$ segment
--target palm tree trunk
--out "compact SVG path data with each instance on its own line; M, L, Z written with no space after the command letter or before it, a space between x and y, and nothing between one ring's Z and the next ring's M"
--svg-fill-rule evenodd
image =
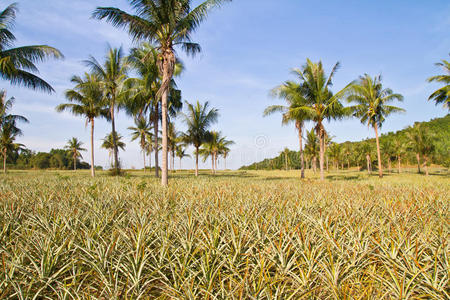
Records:
M301 178L305 178L305 176L304 157L302 141L302 136L303 122L297 121L296 124L296 126L298 130L299 140L300 154L301 174Z
M77 158L76 154L74 154L73 159L74 172L75 170L76 172L76 156Z
M180 157L179 167L180 171L182 169L182 165L181 164L182 158Z
M388 158L388 170L390 174L391 172L391 160L389 156Z
M421 173L420 164L420 154L418 153L416 153L416 157L418 166L418 173L420 174Z
M427 177L429 175L428 168L428 160L427 156L424 156L424 160L426 161L424 163L425 173Z
M198 162L199 150L198 148L200 147L196 147L196 151L195 156L196 154L196 159L195 164L196 162L195 169L195 175L197 178L198 174Z
M151 154L152 154L150 151L149 158L149 170L151 173Z
M155 106L154 119L153 121L154 125L154 139L155 159L155 177L158 178L159 176L159 157L158 140L159 112L159 102L156 102Z
M383 176L382 168L381 157L380 147L378 133L378 128L376 123L374 123L374 127L376 139L377 150L378 166L379 174L379 178L382 178Z
M398 172L400 175L401 171L401 157L399 154L398 159Z
M320 156L319 160L320 172L320 179L323 180L324 180L324 129L322 128L320 128L319 133L319 140ZM328 158L327 160L327 170L328 168Z
M226 170L227 169L226 164L226 156L224 156L224 170Z
M92 119L90 120L91 124L91 176L94 177L95 177L95 173L94 158L94 119Z
M212 166L211 173L214 174L215 174L214 165L214 153L212 153L211 156L211 160Z
M146 161L145 156L146 158L145 150L143 150L143 156L144 170L144 174L146 170Z
M3 151L3 173L6 174L6 164L7 156L6 151Z
M162 153L162 171L161 182L162 186L167 186L168 184L168 136L167 111L168 91L168 87L163 91L162 98ZM163 76L167 76L166 72L165 71ZM163 80L164 82L164 77Z
M112 127L113 140L112 138L113 145L114 165L115 172L115 175L118 175L119 171L119 167L118 152L116 137L117 136L115 126L115 100L114 98L111 104L110 111L110 112Z

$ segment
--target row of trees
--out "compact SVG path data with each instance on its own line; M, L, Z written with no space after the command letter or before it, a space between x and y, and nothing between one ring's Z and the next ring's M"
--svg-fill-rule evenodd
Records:
M272 90L272 96L286 100L287 105L271 105L264 112L265 116L278 112L282 113L282 123L287 124L293 121L298 131L300 150L301 177L304 178L303 130L305 122L312 121L315 125L314 129L318 139L319 162L321 179L324 180L324 168L326 144L328 134L324 126L324 121L337 120L349 117L356 117L364 124L374 129L379 177L383 177L382 157L379 139L379 130L388 115L405 110L389 104L395 101L403 101L403 96L394 92L388 88L384 88L381 82L381 76L372 77L366 74L358 79L350 83L342 89L335 93L331 91L332 81L339 67L339 62L334 66L328 77L323 68L322 62L314 63L308 59L306 63L302 68L293 70L294 74L300 81L288 81ZM431 77L429 80L447 83L445 87L440 89L431 95L429 99L435 99L437 103L444 103L448 108L449 86L449 75ZM427 159L426 153L431 153L432 149L416 151ZM440 65L444 66L449 74L449 64L444 60ZM417 133L416 136L421 136L420 140L425 140L426 135ZM330 150L336 153L339 146L333 146ZM346 100L351 106L344 106L341 100ZM308 152L312 151L311 146L316 151L315 146L308 145ZM313 139L311 131L307 137Z
M450 163L449 151L450 147L450 115L427 122L417 123L401 131L384 134L380 136L381 159L382 168L391 172L396 171L402 173L402 166L414 164L416 162L419 174L424 166L426 174L429 163L434 163L449 167ZM358 142L335 143L332 136L328 136L325 140L325 167L327 171L331 168L344 170L345 169L356 168L360 170L366 170L370 173L374 167L378 165L376 144L375 139L369 139ZM300 153L286 149L278 157L243 167L243 169L301 169ZM305 168L309 168L315 172L317 168L317 162L319 155L319 141L314 128L306 132L304 152L305 160Z

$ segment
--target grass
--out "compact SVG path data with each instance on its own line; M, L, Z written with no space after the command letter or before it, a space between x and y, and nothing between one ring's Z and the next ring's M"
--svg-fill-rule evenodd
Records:
M188 171L173 174L169 188L161 188L158 180L140 171L128 171L126 177L112 178L101 172L96 179L90 179L88 171L12 172L0 178L0 299L149 299L449 299L450 290L449 223L449 172L435 170L434 175L427 177L414 174L389 174L382 179L359 172L340 172L327 174L329 180L322 182L313 177L300 182L297 171L269 171L221 172L216 176L210 176L206 170L197 180Z

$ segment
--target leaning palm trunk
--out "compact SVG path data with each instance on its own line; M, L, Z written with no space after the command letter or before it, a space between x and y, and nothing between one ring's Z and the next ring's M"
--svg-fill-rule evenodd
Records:
M377 153L378 162L379 178L382 178L383 176L382 169L381 156L379 140L378 133L378 128L376 123L374 123L374 128L376 137Z
M420 174L421 173L420 164L420 154L418 153L416 153L416 157L418 166L418 173Z
M94 157L94 119L92 119L90 120L91 124L91 176L94 177L95 177Z
M301 178L305 178L304 169L304 156L302 142L302 133L303 123L299 121L297 121L296 124L296 126L298 130L299 139L300 153L301 174Z

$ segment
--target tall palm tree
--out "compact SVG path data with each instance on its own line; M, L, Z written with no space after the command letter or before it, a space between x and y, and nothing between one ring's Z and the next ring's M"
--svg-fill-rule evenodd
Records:
M50 58L54 58L58 59L63 58L62 52L52 47L44 45L25 46L14 48L11 47L17 39L11 31L15 24L16 14L18 10L17 4L15 3L10 5L0 12L0 77L14 85L20 85L35 90L39 90L50 93L55 91L46 81L32 73L38 73L36 63L42 62Z
M182 136L185 143L193 145L195 149L196 163L195 176L198 176L198 165L199 149L203 143L207 142L210 137L208 129L213 123L216 123L219 115L218 110L214 108L210 108L209 102L206 101L202 106L198 100L195 106L191 104L186 102L187 106L187 113L183 114L185 122L188 128L186 132Z
M109 110L105 106L102 86L97 75L85 73L84 78L77 76L72 77L71 82L75 84L75 87L65 92L66 99L72 103L59 104L56 108L57 112L68 111L75 115L84 117L86 120L86 125L91 124L91 176L95 177L94 150L94 122L95 118L102 117L108 118Z
M71 152L73 160L74 172L76 169L76 163L78 158L82 158L81 151L86 151L86 149L82 148L83 143L76 138L74 136L73 138L69 140L64 148L69 151Z
M363 124L373 128L375 132L377 153L379 178L382 178L383 174L382 170L380 146L379 139L378 130L383 124L386 117L393 113L406 111L404 109L387 104L394 101L403 101L403 96L395 93L390 89L384 89L381 82L381 76L377 76L373 78L366 74L360 77L358 82L353 84L350 90L350 94L347 98L348 102L354 102L357 104L350 107L354 116L359 118Z
M101 148L108 150L110 158L113 158L115 150L116 149L120 149L124 150L125 146L125 143L121 141L122 137L121 135L116 132L114 133L110 132L112 133L107 134L103 140L102 139L103 142L101 146Z
M23 132L15 126L14 122L9 122L4 124L0 130L0 152L3 157L3 172L6 173L6 162L8 154L12 151L16 151L22 148L23 144L15 143L15 138Z
M316 171L316 166L317 166L316 162L320 152L319 145L319 141L314 129L309 130L311 131L307 131L305 149L305 153L309 158L311 162L311 168L312 168L315 173Z
M139 140L139 142L143 156L144 169L144 173L145 173L146 165L146 159L145 161L147 143L146 138L151 135L151 127L149 123L146 118L144 116L136 118L135 117L134 123L135 121L135 126L133 127L128 127L128 129L132 131L132 137L131 141Z
M19 121L22 122L28 123L29 121L23 116L10 114L10 111L14 105L15 99L14 97L7 99L7 94L6 90L0 90L0 131L5 124L9 124L15 128L15 130L19 130L18 129L15 124Z
M424 165L426 174L428 177L428 164L430 155L434 152L435 148L433 138L427 129L423 127L420 123L416 123L407 133L410 141L409 144L412 150L416 153L416 157L418 166L418 172L420 175L421 171L420 167L421 165L421 156L425 159Z
M301 84L291 81L286 81L285 83L272 90L272 95L285 100L287 102L287 106L279 105L273 105L266 108L264 112L264 116L277 112L282 112L283 115L282 120L282 124L287 124L291 122L295 122L295 126L298 132L300 150L301 178L304 178L304 165L303 144L302 140L303 136L303 132L304 122L309 119L309 115L307 111L298 108L304 107L307 103L306 99L303 97Z
M120 103L124 94L123 87L127 77L128 67L127 59L124 55L122 47L118 48L113 48L109 47L104 64L101 64L92 56L84 63L91 68L92 73L96 75L102 82L109 108L109 120L111 121L113 142L114 166L114 172L117 176L120 172L120 169L118 155L118 147L114 137L116 137L115 120L115 112L119 103Z
M162 80L158 95L161 96L162 112L162 186L168 185L168 139L167 134L168 102L170 83L173 77L176 59L175 50L175 46L181 46L182 50L189 54L194 55L200 51L200 46L191 41L191 35L206 18L211 9L218 6L227 0L209 0L205 1L196 7L192 9L192 0L168 0L164 1L156 0L128 0L136 13L135 16L117 8L107 7L99 7L94 11L93 16L98 19L105 19L116 27L125 27L134 40L145 40L155 44L158 51L158 60L159 72Z
M218 152L216 158L216 170L217 168L217 163L218 155L222 155L224 159L224 168L226 171L226 159L230 151L230 149L229 147L234 144L234 141L228 140L227 141L226 137L221 137L218 142Z
M428 78L428 82L437 82L445 85L431 94L428 100L433 100L438 104L442 104L450 110L450 64L447 60L443 60L435 65L437 66L442 67L446 74L434 76Z
M306 115L316 124L315 129L319 139L320 155L319 159L320 163L320 179L324 180L324 160L326 131L323 123L326 119L327 121L340 119L349 114L340 101L344 96L351 84L348 85L343 89L334 94L330 90L335 73L339 67L339 63L336 63L328 77L325 73L322 62L314 63L308 58L306 64L300 69L295 69L293 72L299 77L301 84L302 94L306 101L306 103L295 108L295 111Z
M142 115L144 112L149 114L149 120L153 124L154 134L155 164L155 176L159 177L159 162L158 151L160 147L158 146L159 136L159 123L161 119L161 113L160 98L157 97L157 93L160 88L162 79L159 73L158 64L158 52L151 44L144 42L137 48L133 48L128 59L130 64L138 75L138 78L129 78L127 81L129 95L125 106L128 112L133 115ZM175 116L177 112L181 110L182 106L181 95L181 91L177 90L175 81L171 80L169 91L168 104L168 111L170 116ZM177 60L175 64L174 77L178 76L184 71L184 66L181 61Z
M186 149L187 150L184 145L180 144L177 147L176 151L176 155L179 159L180 166L179 164L180 171L181 169L181 162L183 158L187 157L191 157L190 155L186 153Z

